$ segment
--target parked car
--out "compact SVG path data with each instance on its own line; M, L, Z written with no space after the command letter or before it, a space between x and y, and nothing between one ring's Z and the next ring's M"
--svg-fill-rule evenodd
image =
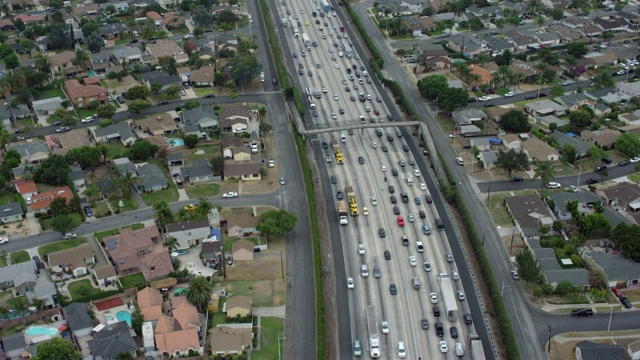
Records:
M64 239L69 239L77 237L78 236L74 233L70 232L64 234Z
M589 309L576 309L571 312L573 317L589 317L593 316L594 313L593 310Z
M611 290L616 296L617 297L622 297L623 295L619 289L617 288L611 288Z
M590 185L595 184L599 182L598 180L593 178L590 178L586 180L586 184Z
M92 211L90 207L91 206L84 206L83 210L84 210L86 216L88 217L92 217L93 215Z
M625 308L630 309L628 308L632 308L632 304L630 300L627 297L623 296L618 298L620 299L619 300Z
M519 182L523 181L523 178L520 176L516 176L512 177L510 181L513 182Z

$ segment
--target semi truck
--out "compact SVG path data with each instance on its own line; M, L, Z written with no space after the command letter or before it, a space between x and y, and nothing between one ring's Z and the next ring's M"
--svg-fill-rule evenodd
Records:
M347 225L348 223L346 202L343 200L339 200L337 203L337 208L339 224L342 225Z
M349 185L345 187L345 192L347 196L347 199L349 204L351 216L358 216L359 212L358 205L356 200L355 193L352 186Z
M334 154L336 159L336 163L339 165L340 165L344 164L344 157L339 146L337 141L333 139L332 143L332 147L334 151Z
M438 277L441 290L441 293L446 314L450 322L455 322L457 319L457 315L458 311L457 302L453 289L449 275L446 273L440 273Z
M472 332L469 336L470 346L469 346L471 354L471 356L473 360L486 360L486 359L483 346L482 341L478 335L473 333Z
M381 353L380 348L380 341L378 333L378 325L376 319L376 313L374 305L369 305L366 310L367 321L367 325L369 334L369 340L370 354L371 358L379 358Z
M288 19L286 18L282 18L281 21L281 25L284 27L288 27Z
M311 46L311 40L307 33L303 33L302 35L302 39L305 46Z

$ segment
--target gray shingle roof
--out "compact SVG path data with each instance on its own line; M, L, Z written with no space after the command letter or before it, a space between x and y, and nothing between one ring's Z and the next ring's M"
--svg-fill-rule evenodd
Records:
M591 192L578 192L574 193L566 192L555 192L549 194L548 197L549 199L553 200L557 208L563 213L567 212L566 206L567 202L572 201L578 201L579 204L585 204L594 203L600 200L596 195Z
M15 202L16 203L12 203L0 206L0 218L3 218L11 216L19 215L23 214L23 212L22 208L19 203Z
M559 131L556 131L550 136L555 139L558 144L558 149L562 148L565 144L569 144L574 147L577 151L577 155L587 154L589 150L593 144L586 141L580 140L575 137L573 137Z
M604 359L611 360L625 360L626 358L625 352L622 346L618 345L613 345L598 343L594 343L590 341L583 341L576 344L576 347L580 349L582 360L600 360Z
M176 84L180 82L181 78L177 75L171 75L161 72L149 72L141 75L142 79L150 84L160 84L166 86L172 84Z
M590 285L589 278L589 272L585 269L558 269L560 270L542 271L547 283L554 283L558 284L564 281L568 281L574 286L586 286Z
M100 357L107 359L115 358L119 353L136 351L137 347L135 341L131 336L130 329L126 322L117 322L119 323L109 325L94 335L95 339L87 341L92 355L97 358Z
M33 141L11 144L7 146L7 150L13 150L17 151L20 155L22 157L32 156L33 155L40 152L49 153L49 149L46 144L43 140L33 140Z
M98 139L105 138L109 139L110 138L119 137L124 140L135 137L134 136L128 123L124 122L120 122L108 126L103 128L96 128L94 131L95 137Z
M13 334L2 337L3 346L6 353L15 350L24 349L26 344L24 335L21 331L17 333Z
M636 279L640 276L640 263L637 263L619 253L608 252L610 253L602 252L589 252L585 254L590 257L599 267L601 267L606 274L609 281L629 280Z
M21 284L27 281L31 281L35 282L37 279L35 274L35 270L33 262L29 261L27 262L10 265L0 268L0 283L8 282L13 281L16 285Z
M209 118L217 120L218 118L215 112L214 106L203 106L205 107L194 108L194 109L182 111L181 118L184 123L188 125L193 125L198 124L201 119L205 118Z
M93 327L93 321L89 315L87 307L84 303L72 303L64 308L64 312L66 316L69 326L72 331L76 331Z
M169 182L162 172L157 166L153 165L146 165L138 168L137 171L139 179L139 185L149 188L167 183Z
M195 162L192 166L184 167L181 168L181 174L183 178L194 177L211 176L212 174L208 161L204 160L205 161L199 161Z

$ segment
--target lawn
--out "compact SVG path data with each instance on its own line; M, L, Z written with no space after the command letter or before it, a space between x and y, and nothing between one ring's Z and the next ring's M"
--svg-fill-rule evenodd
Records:
M143 274L141 273L138 273L130 275L120 278L121 283L124 289L130 289L140 285L146 285L146 281Z
M4 256L0 256L0 267L4 267L7 266L6 260Z
M152 193L144 193L140 194L142 198L146 205L151 206L158 202L163 201L169 203L177 201L179 197L178 193L177 188L173 180L169 180L168 183L169 187L167 189L159 191Z
M234 243L240 240L240 239L233 237L226 237L225 239L223 235L223 245L224 251L226 251L230 252ZM254 245L258 245L258 239L254 237L247 237L242 239L247 240L253 243Z
M251 356L252 360L273 359L280 358L282 353L284 344L278 344L279 339L277 338L284 336L284 320L278 318L262 317L260 320L261 327L260 350L251 352Z
M185 153L185 158L187 162L192 163L196 160L207 159L207 160L213 157L214 155L219 154L219 146L216 144L205 144L207 145L202 145L195 147L197 148L192 149ZM205 153L201 154L196 154L197 150L201 150Z
M640 184L640 174L636 173L635 173L627 176L629 180L630 180L638 184L639 182Z
M131 199L118 199L110 200L113 209L115 210L119 208L121 212L126 212L130 211L137 210L139 206L138 205L136 201L132 198ZM122 200L124 206L123 207L119 207L119 204L120 200Z
M216 195L220 187L218 184L201 184L199 185L190 186L185 186L185 189L188 195L191 199L198 199L203 196L207 197L211 196Z
M77 112L79 119L83 119L90 116L96 116L96 111L94 108L93 110L87 109L77 109L76 113Z
M0 193L0 205L3 205L16 202L16 194L12 192L2 192L4 193Z
M73 248L86 243L86 238L82 237L78 237L72 239L60 241L38 247L38 251L40 255L43 260L45 259L45 255L52 252Z
M93 287L88 279L84 279L86 280L82 280L69 283L67 287L68 287L69 293L71 295L72 299L76 299L91 294L98 293L102 291Z
M95 236L98 241L102 241L103 238L109 236L114 235L119 233L120 229L127 228L129 228L133 230L136 230L144 228L144 224L140 223L137 223L119 228L116 228L100 232L95 233Z
M66 97L64 93L61 89L56 87L56 88L51 89L47 90L43 90L39 92L38 97L40 99L47 99L51 98L58 97L62 98L64 101Z
M74 228L78 226L82 221L82 217L79 213L75 212L71 214L68 215L74 220ZM40 222L44 230L48 230L52 229L51 223L53 220L53 218L49 218L45 219L41 219L41 221Z
M15 264L22 263L30 261L30 257L27 251L25 250L21 250L23 251L18 251L10 254L12 264Z
M125 155L127 151L126 147L124 145L120 143L114 143L108 145L107 156L108 159L112 160L120 157L125 156Z
M218 93L213 87L209 87L197 88L193 87L194 92L198 98L202 97L208 94L214 93Z
M507 193L495 193L490 195L489 202L489 210L492 217L496 225L497 226L508 227L513 225L511 219L504 206L503 201Z
M99 219L107 216L108 208L105 201L100 201L92 205L92 209L95 217Z

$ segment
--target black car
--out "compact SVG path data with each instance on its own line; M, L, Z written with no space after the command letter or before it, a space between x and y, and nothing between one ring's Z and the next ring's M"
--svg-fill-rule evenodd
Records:
M548 95L545 93L540 93L538 96L538 98L546 97Z
M536 96L534 95L527 95L529 96L525 96L526 101L527 100L531 100L536 98Z
M392 167L391 172L393 176L398 176L398 172L397 169L393 168Z
M430 196L432 195L425 195L425 199L426 203L431 204L433 201L432 197Z
M434 307L433 305L433 314L435 317L439 317L440 315L440 310L439 306L435 305Z
M272 82L274 85L277 84L277 79L275 78L273 78Z
M472 324L472 318L470 313L464 313L463 316L464 321L466 325Z
M630 164L632 163L628 160L622 160L624 161L620 161L618 164L618 166L625 166Z
M165 105L169 104L169 102L165 100L161 101L157 104L160 105Z
M324 149L328 149L328 143L325 141L323 141L322 144L322 148Z
M393 283L391 283L389 287L390 291L391 296L392 295L396 295L397 293L397 288L395 284Z
M631 308L632 308L632 304L630 300L626 297L623 296L619 298L619 299L623 306L628 309Z
M402 146L404 152L409 152L409 148L408 145L404 144Z
M589 309L575 309L577 310L573 310L571 314L574 317L589 317L593 316L594 313L593 310Z
M83 209L87 217L89 217L93 216L92 210L91 210L90 206L84 206L84 208Z
M381 148L383 152L388 152L388 147L386 145L382 145Z
M54 121L56 122L52 123L52 126L58 126L62 125L62 122L60 121ZM20 129L15 132L18 133L18 131L23 132L19 130L22 130Z
M595 172L599 172L607 170L608 167L605 165L601 165L597 167L596 166Z
M485 108L491 107L494 107L495 105L494 103L490 102L486 103L484 105Z
M344 197L343 192L340 190L338 190L336 196L337 194L337 199L343 199Z
M365 162L364 158L361 156L359 156L358 159L359 164L364 164Z
M394 206L393 209L394 214L396 215L400 215L400 211L398 206Z
M317 110L313 110L312 113L313 117L318 117L319 113L318 114Z
M207 94L202 98L215 98L215 95L213 94Z
M469 97L468 99L468 103L474 103L478 100L474 97Z
M455 339L456 338L458 338L458 331L456 327L450 327L450 333L451 337Z
M604 157L601 159L601 163L602 162L606 164L610 164L614 161L609 157Z
M390 198L390 200L392 204L396 204L397 203L397 199L395 195L391 195Z
M379 237L383 238L386 237L386 232L384 228L382 227L381 226L378 230Z
M389 250L385 250L384 252L384 256L385 260L391 260L391 255Z
M586 180L586 184L590 185L595 184L599 182L597 179L591 178Z
M428 319L421 319L421 326L423 330L428 330L429 328L429 324Z
M419 218L421 219L425 219L426 217L426 213L424 211L420 210L419 213Z
M393 194L394 192L395 194L395 189L393 185L389 185L388 188L389 193Z
M510 181L513 182L519 182L523 181L523 178L520 176L514 176L516 177L512 177Z
M389 134L387 136L387 140L391 142L393 141L393 136Z

